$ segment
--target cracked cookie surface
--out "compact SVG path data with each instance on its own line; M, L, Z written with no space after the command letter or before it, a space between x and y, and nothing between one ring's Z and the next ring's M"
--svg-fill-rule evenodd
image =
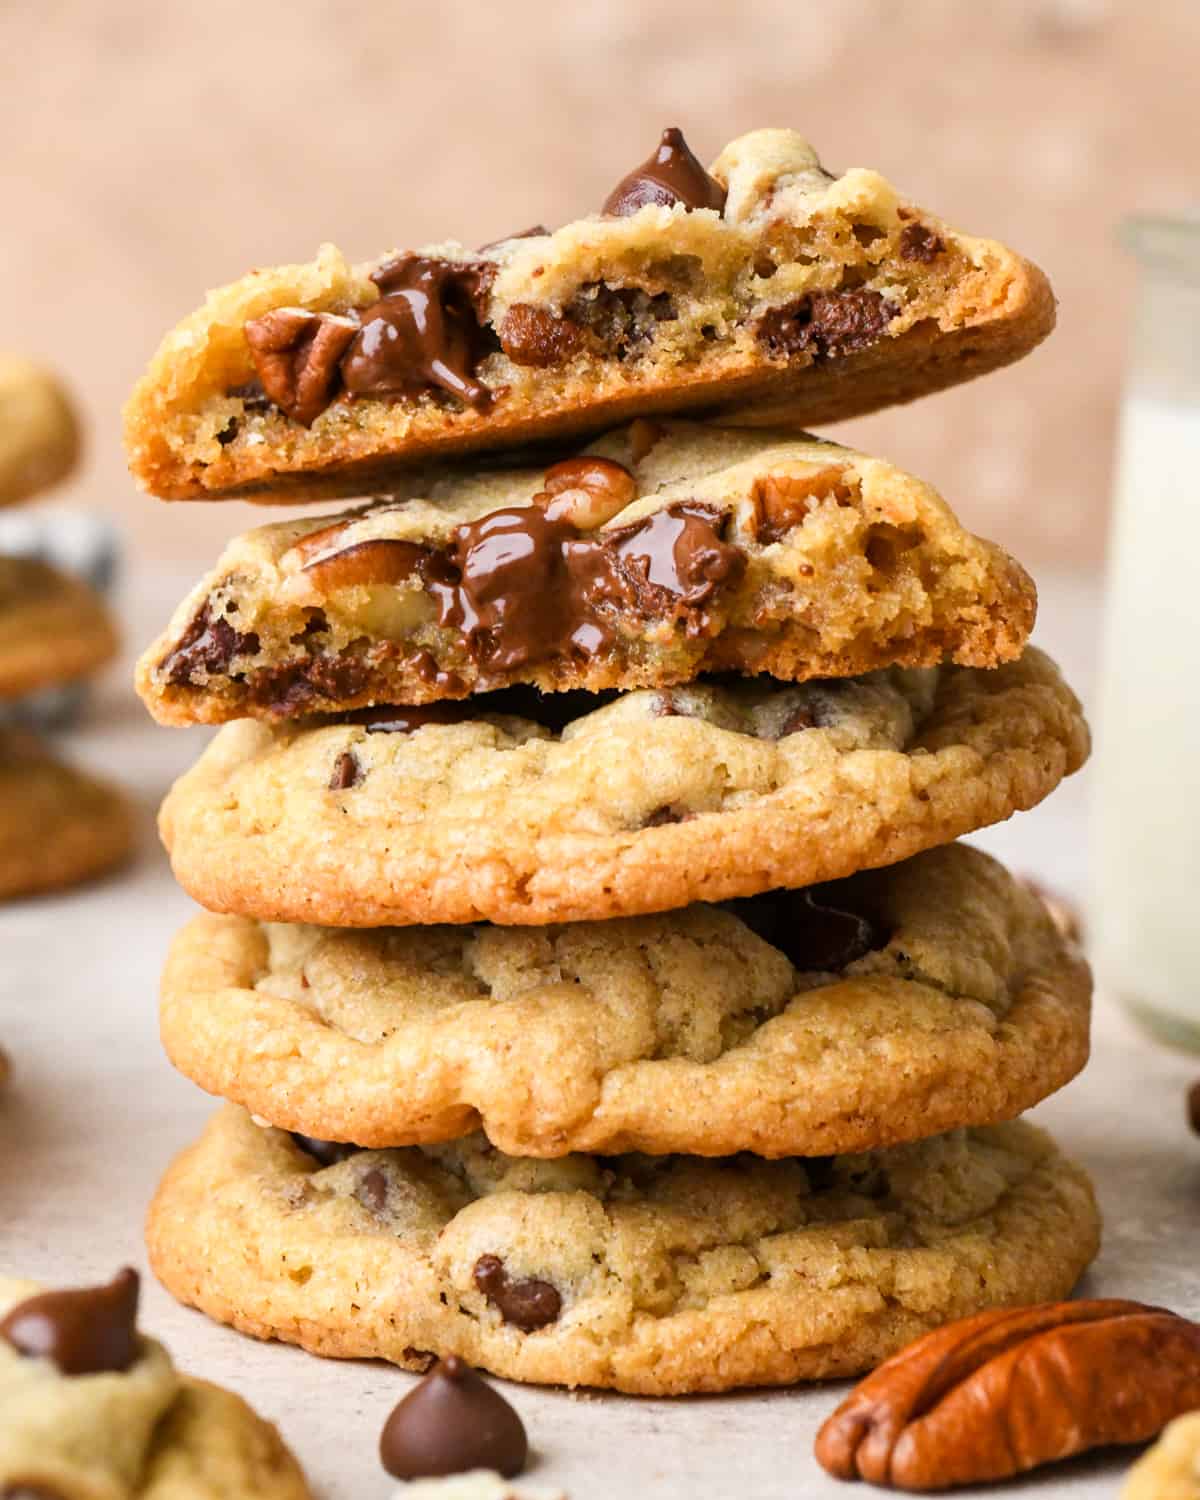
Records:
M788 686L763 680L640 691L598 705L591 694L508 695L349 716L352 722L227 725L166 797L159 824L179 883L208 909L274 921L365 927L486 920L521 925L635 915L828 880L898 860L1034 805L1086 758L1089 736L1077 701L1046 656L1031 648L1020 660L989 671L949 667ZM553 728L529 715L555 716Z
M53 757L35 735L20 729L0 729L0 900L36 894L81 882L107 872L127 859L134 841L133 811L125 796L114 787Z
M608 1387L641 1394L676 1394L845 1376L870 1368L925 1330L986 1307L1065 1296L1097 1249L1099 1223L1089 1180L1035 1127L1016 1122L946 1135L883 1152L816 1160L571 1155L551 1162L504 1157L477 1135L450 1146L354 1152L325 1166L283 1131L260 1127L242 1110L228 1104L169 1170L150 1210L147 1233L152 1266L173 1295L246 1332L338 1357L382 1357L413 1370L451 1353L502 1376L531 1382Z
M451 242L353 267L329 244L312 263L263 269L219 290L165 339L126 406L125 435L130 466L143 487L169 500L247 495L282 500L371 493L413 462L602 429L636 415L728 408L740 424L811 427L938 390L1014 360L1036 345L1054 326L1054 299L1043 273L1001 244L960 233L909 201L876 172L857 168L832 178L803 137L786 130L759 130L728 145L697 192L623 194L592 215L550 232L539 229L473 251Z
M16 698L90 674L111 660L119 647L115 624L102 598L87 584L36 558L0 556L0 700Z
M378 703L423 703L526 682L548 691L663 686L718 669L794 680L852 676L892 665L993 665L1019 656L1033 623L1037 597L1029 576L998 548L968 534L932 488L892 466L831 443L689 423L639 421L549 465L481 468L431 475L408 496L347 513L263 526L235 540L139 663L138 690L159 722L192 723L334 711Z
M126 1369L65 1375L49 1359L22 1355L0 1337L0 1488L6 1496L53 1496L60 1500L241 1500L312 1500L300 1469L275 1430L234 1393L178 1373L162 1344L141 1334L135 1362ZM41 1290L37 1284L0 1276L0 1318Z
M511 1155L551 1157L570 1151L808 1156L867 1149L1015 1116L1070 1080L1087 1058L1090 979L1085 962L1058 934L1038 898L1014 882L997 862L966 846L951 846L805 893L776 892L720 908L702 905L660 916L547 928L456 927L358 930L262 925L245 919L201 914L177 936L163 976L162 1039L173 1062L194 1081L281 1127L316 1137L379 1147L438 1142L482 1127L493 1144Z

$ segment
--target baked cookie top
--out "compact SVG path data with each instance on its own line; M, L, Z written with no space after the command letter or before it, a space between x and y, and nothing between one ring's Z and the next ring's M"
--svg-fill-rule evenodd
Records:
M69 475L77 463L80 447L80 433L74 410L60 382L49 371L21 355L0 351L0 506L15 504L41 493Z
M353 713L341 721L271 725L247 720L224 727L164 801L159 824L180 884L208 908L271 921L370 926L489 921L522 925L634 915L823 881L896 861L1035 804L1086 757L1089 739L1079 705L1048 658L1032 648L1019 660L988 672L951 666L789 686L763 679L708 683L621 695L607 702L586 694L537 695L521 689L465 702Z
M48 1292L33 1283L0 1276L0 1487L18 1500L178 1500L310 1500L310 1491L298 1465L274 1429L233 1393L180 1374L162 1345L136 1330L138 1276L127 1269L106 1286Z
M134 842L133 810L124 795L114 787L55 758L36 735L21 729L0 727L0 900L61 888L97 876L125 861Z
M115 656L119 643L115 624L101 597L85 582L33 557L0 556L0 700L19 697L93 673Z
M170 1059L193 1080L273 1123L315 1137L386 1147L453 1139L481 1126L493 1144L511 1155L551 1157L572 1151L808 1156L872 1148L1014 1116L1068 1081L1087 1059L1090 976L1081 955L1060 937L1041 902L981 852L953 844L891 867L799 892L781 892L656 916L546 928L477 926L360 930L274 925L205 914L177 936L162 980L161 1031Z
M689 681L703 671L767 672L790 680L857 675L888 665L991 665L1019 656L1033 623L1037 595L1027 574L999 549L966 533L933 488L885 463L827 442L681 422L640 420L551 465L482 468L432 475L406 498L347 513L263 526L234 541L138 666L138 689L155 717L170 724L288 716L382 703L421 703L524 682L545 690L631 688Z
M609 1387L642 1394L676 1394L844 1376L872 1367L922 1331L984 1307L1065 1296L1098 1247L1098 1218L1089 1182L1038 1129L1018 1122L940 1136L881 1152L819 1160L571 1155L548 1162L503 1156L478 1136L441 1147L342 1152L255 1124L246 1112L227 1105L169 1171L151 1207L147 1232L152 1265L172 1294L245 1331L340 1357L383 1357L415 1370L449 1354L515 1380Z
M262 269L210 294L203 306L167 335L125 408L129 466L143 487L166 499L248 497L285 500L370 493L414 461L598 430L630 417L666 411L730 409L746 425L816 425L916 397L1014 360L1035 346L1054 325L1054 300L1042 272L1000 244L962 234L903 196L877 172L856 168L832 177L803 138L791 130L755 130L728 145L706 173L676 131L666 131L657 156L629 175L596 213L549 232L542 226L473 251L453 241L352 266L329 244L312 263Z

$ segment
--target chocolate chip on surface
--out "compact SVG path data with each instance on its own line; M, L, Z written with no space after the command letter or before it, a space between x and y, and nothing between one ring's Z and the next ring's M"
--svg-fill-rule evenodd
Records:
M23 1357L50 1359L64 1376L126 1371L138 1358L139 1344L136 1325L140 1282L137 1271L124 1267L108 1285L39 1293L13 1307L0 1323L0 1335Z
M244 333L265 395L289 417L309 427L332 401L340 381L338 362L358 332L358 318L296 308L276 308L246 323Z
M357 1153L361 1148L354 1144L321 1140L295 1132L289 1132L291 1138L299 1149L324 1166L330 1166L338 1163Z
M801 972L837 972L884 943L884 938L867 918L840 905L835 885L791 891L781 890L725 902L724 907L785 956Z
M515 1281L511 1280L500 1257L489 1254L478 1258L473 1271L473 1279L478 1288L498 1311L504 1321L528 1333L534 1332L556 1321L561 1311L561 1297L556 1288L546 1281L534 1278Z
M632 215L648 204L671 206L680 202L687 210L708 209L721 213L725 206L726 190L709 174L691 151L678 127L672 127L663 131L659 145L650 157L621 180L604 202L603 213L617 218Z
M361 767L357 757L351 749L340 753L335 760L328 785L330 790L340 791L355 787L362 779Z
M488 262L457 262L406 254L380 268L371 276L382 297L361 313L361 328L340 362L344 385L350 396L371 398L411 396L433 388L445 391L479 412L491 407L494 394L474 377L478 363L490 349L484 321L485 298L496 268Z
M403 1479L444 1476L480 1469L496 1471L508 1479L522 1472L528 1456L528 1439L521 1419L509 1403L461 1359L451 1356L439 1362L427 1376L397 1404L385 1423L380 1440L380 1460L388 1474Z

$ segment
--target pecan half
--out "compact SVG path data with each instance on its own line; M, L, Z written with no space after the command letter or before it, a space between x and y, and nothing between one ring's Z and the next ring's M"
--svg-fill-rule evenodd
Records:
M833 1475L919 1492L997 1480L1104 1445L1141 1443L1155 1436L1173 1417L1200 1406L1200 1325L1160 1308L1120 1300L1089 1300L992 1311L955 1322L912 1343L863 1380L820 1429L815 1446L816 1459Z
M551 521L566 520L579 531L592 530L602 525L626 507L636 496L636 483L631 472L618 462L600 457L583 456L562 461L547 469L543 478L543 489L534 496L534 503L542 507Z
M309 427L330 403L339 379L339 360L359 330L358 318L296 308L276 308L245 324L245 335L264 393L291 418Z

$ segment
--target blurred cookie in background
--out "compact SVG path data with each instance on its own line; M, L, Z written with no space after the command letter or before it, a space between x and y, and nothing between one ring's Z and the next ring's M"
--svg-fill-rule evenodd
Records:
M81 446L80 427L73 407L60 381L48 370L22 355L0 351L0 507L28 500L53 486L70 474L78 460Z

